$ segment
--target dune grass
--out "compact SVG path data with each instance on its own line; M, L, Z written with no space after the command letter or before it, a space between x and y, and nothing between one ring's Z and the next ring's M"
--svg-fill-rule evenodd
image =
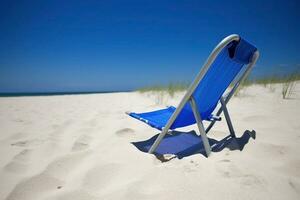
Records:
M269 87L270 91L273 92L275 91L275 88L273 84L281 84L282 88L281 94L283 99L287 99L288 98L292 95L295 84L296 81L300 80L300 73L296 72L298 73L295 73L283 76L277 75L266 76L259 78L253 79L247 79L242 83L241 84L237 91L236 90L235 96L239 96L241 91L242 90L249 86L256 84L257 85L261 85L265 87ZM187 90L189 86L189 83L185 82L174 82L176 83L171 83L164 85L159 85L149 86L138 89L138 91L142 93L149 92L166 93L173 97L176 92L179 92Z
M254 84L261 85L265 87L267 87L269 86L271 92L274 92L275 90L273 83L274 84L281 84L282 89L281 92L282 98L285 99L290 98L291 94L292 95L296 82L296 81L300 80L300 73L293 73L295 74L291 74L283 76L277 75L267 76L255 79L248 79L243 82L240 86L238 90L236 91L235 96L239 96L240 91L246 87L250 86Z
M168 93L172 98L176 92L179 92L187 90L189 83L183 82L178 82L176 83L170 83L166 85L159 85L149 86L138 89L138 91L142 93L147 92L164 92Z
M294 73L296 74L291 74L283 76L275 75L271 76L267 76L259 79L254 80L254 83L259 84L261 84L265 86L269 84L283 83L292 82L299 80L300 80L300 73Z

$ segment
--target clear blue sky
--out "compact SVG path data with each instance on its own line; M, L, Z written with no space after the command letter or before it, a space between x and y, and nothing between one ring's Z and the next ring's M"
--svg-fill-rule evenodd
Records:
M298 0L270 1L147 1L142 0L130 1L90 1L86 0L78 1L45 0L29 1L8 1L0 1L0 92L38 92L126 90L148 85L182 81L191 81L199 70L209 53L222 38L233 33L239 34L256 45L262 54L253 75L260 75L276 73L288 73L300 68L300 4Z

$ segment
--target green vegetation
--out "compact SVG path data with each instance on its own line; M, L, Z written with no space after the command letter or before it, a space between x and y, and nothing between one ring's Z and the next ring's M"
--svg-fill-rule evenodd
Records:
M272 75L274 76L269 76L254 80L253 82L256 84L261 84L265 86L269 84L280 83L294 82L295 81L300 80L300 73L294 73L296 74L292 74L284 76Z
M188 83L180 82L176 83L170 83L166 85L160 85L150 86L138 89L138 91L142 93L147 92L152 92L150 91L157 92L167 92L172 98L176 92L184 91L187 90L187 89L189 85Z
M242 83L241 84L237 91L236 90L235 96L239 96L240 95L240 91L249 86L256 84L264 86L269 88L271 92L275 91L274 85L272 84L281 84L282 86L282 98L285 99L289 98L293 92L293 90L295 86L295 81L296 81L300 80L300 73L295 73L290 75L282 76L276 75L261 77L263 78L251 79L247 79ZM187 90L189 83L183 82L180 82L176 83L172 83L165 85L159 85L144 87L137 90L142 93L147 92L157 92L161 94L165 92L167 92L172 98L176 92L179 92Z
M248 79L243 82L240 86L238 90L236 91L235 96L238 96L240 91L244 88L254 84L262 85L265 87L269 86L271 92L274 92L275 90L273 84L281 84L282 86L282 90L281 95L282 93L282 98L285 99L289 98L293 92L293 90L295 86L295 82L299 80L300 80L300 73L289 74L291 75L282 76L276 75L268 76L256 79L250 80Z

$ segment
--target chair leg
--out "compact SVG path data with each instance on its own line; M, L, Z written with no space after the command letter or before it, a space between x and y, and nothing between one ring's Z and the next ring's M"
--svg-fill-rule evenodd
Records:
M197 124L201 137L205 150L205 151L208 158L211 152L211 147L208 140L204 127L202 121L201 116L197 107L197 105L193 97L191 97L190 100L191 106L196 120Z
M227 123L230 133L233 138L236 138L235 131L234 131L232 123L230 118L229 113L227 109L226 104L222 96L220 99L222 109Z

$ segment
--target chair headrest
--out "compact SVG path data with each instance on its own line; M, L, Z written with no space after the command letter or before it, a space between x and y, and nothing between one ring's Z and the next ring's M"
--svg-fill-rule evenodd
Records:
M247 64L252 61L251 60L253 55L257 49L257 48L245 40L241 38L240 39L239 41L234 41L227 45L229 46L227 46L229 57L238 63Z

